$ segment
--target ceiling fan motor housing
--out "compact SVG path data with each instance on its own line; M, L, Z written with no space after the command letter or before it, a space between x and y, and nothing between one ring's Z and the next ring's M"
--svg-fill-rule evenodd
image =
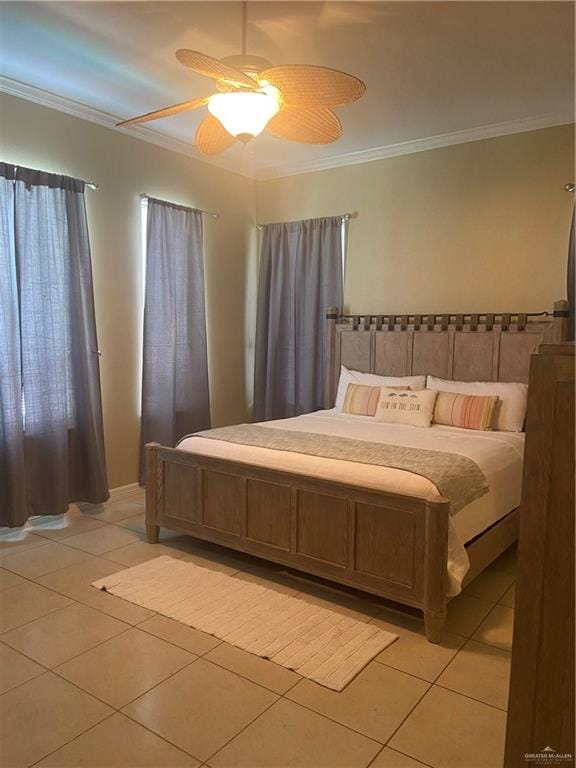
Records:
M273 65L267 59L258 56L246 54L239 54L226 57L221 59L221 62L241 71L251 76L257 75L262 71L271 67Z

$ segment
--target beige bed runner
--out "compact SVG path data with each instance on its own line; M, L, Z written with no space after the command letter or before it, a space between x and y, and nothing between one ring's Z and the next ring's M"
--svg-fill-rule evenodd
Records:
M467 505L488 492L489 488L485 475L473 460L461 454L388 444L309 432L286 430L250 424L243 424L195 433L193 436L250 446L317 456L398 469L420 475L431 481L441 494L451 502L450 510L453 515Z
M378 654L396 640L397 636L373 624L360 621L337 612L238 578L166 556L162 556L94 582L92 586L214 636L258 656L269 659L333 690L340 691Z

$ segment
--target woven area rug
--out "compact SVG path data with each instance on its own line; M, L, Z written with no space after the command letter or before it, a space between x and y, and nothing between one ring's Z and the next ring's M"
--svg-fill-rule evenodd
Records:
M214 636L244 650L273 661L333 690L340 691L379 653L397 639L396 635L339 613L237 578L168 556L162 556L94 582L92 586Z

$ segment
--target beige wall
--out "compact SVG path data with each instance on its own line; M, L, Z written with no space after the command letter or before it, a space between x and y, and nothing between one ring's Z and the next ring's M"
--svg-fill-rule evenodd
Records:
M537 311L551 308L553 301L565 297L567 245L572 196L563 190L565 182L574 181L573 128L561 127L464 144L393 158L259 183L257 190L258 220L263 222L315 217L351 211L359 215L349 223L345 293L346 307L354 312L499 311Z
M136 481L137 471L143 276L139 194L143 193L221 213L219 220L205 218L205 258L209 362L213 425L249 420L252 397L256 270L255 216L262 222L359 212L349 226L345 294L346 307L356 312L531 311L550 308L554 300L565 296L565 269L571 198L562 187L574 177L573 130L563 127L471 143L353 166L258 183L120 133L8 95L0 94L0 160L97 181L101 190L86 192L91 241L101 366L107 459L111 488Z
M215 426L248 419L247 402L251 400L252 370L247 371L245 348L253 336L253 301L246 303L254 291L255 261L253 254L253 183L245 178L114 131L2 93L0 100L0 158L5 161L97 181L100 191L86 191L86 196L91 242L99 346L102 352L101 369L106 446L110 488L136 481L138 447L143 265L142 261L139 194L143 192L164 199L220 212L220 220L205 217L205 267L212 420Z

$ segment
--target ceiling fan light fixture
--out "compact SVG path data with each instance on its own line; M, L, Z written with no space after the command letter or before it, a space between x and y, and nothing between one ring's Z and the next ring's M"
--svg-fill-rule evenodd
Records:
M195 146L200 154L212 156L226 150L239 141L247 143L265 129L275 137L306 144L329 144L342 136L342 124L331 108L345 105L362 97L367 87L359 78L342 71L319 65L295 64L274 65L262 57L247 53L247 0L242 1L242 42L240 54L218 59L199 51L184 48L174 52L179 63L198 74L212 79L219 93L182 102L118 122L117 126L124 127L183 113L207 105L209 113L198 125L195 135Z
M230 134L243 140L249 140L262 132L271 118L275 116L280 109L280 92L275 86L265 85L257 90L236 91L227 93L218 93L211 96L208 102L208 108L211 114L218 119L223 126Z

